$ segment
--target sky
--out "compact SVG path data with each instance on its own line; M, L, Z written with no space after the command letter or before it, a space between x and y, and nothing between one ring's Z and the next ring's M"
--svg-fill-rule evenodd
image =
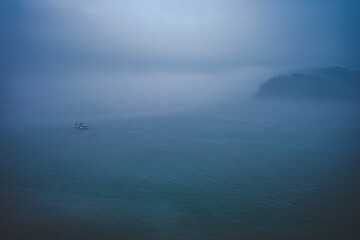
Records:
M228 96L248 97L255 92L259 85L272 76L308 68L335 66L360 69L360 26L360 1L316 0L293 1L279 0L186 0L180 1L164 0L14 0L2 2L0 10L0 44L2 48L0 76L4 81L1 92L10 98L22 97L52 104L88 103L99 106L109 106L120 109L153 109L190 108L218 101Z

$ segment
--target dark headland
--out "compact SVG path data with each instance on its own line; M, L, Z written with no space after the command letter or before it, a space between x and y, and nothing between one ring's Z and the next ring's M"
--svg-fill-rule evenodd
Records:
M327 68L322 68L284 75L278 76L270 79L261 86L259 90L253 97L259 98L306 99L351 100L360 101L360 71L354 71L339 67L329 67Z

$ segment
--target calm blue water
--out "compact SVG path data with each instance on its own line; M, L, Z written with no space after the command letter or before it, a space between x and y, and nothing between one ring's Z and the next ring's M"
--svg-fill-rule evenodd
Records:
M0 151L0 239L235 239L360 239L360 117L358 105L344 103L288 104L272 104L257 103L225 108L221 111L215 110L200 111L192 113L130 118L112 117L100 117L93 113L76 120L73 116L32 116L28 113L11 113L2 119ZM73 121L83 120L92 125L90 131L73 129Z

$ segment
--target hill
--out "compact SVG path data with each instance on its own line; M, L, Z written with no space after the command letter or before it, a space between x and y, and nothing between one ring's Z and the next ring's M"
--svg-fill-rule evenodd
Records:
M317 69L299 73L294 73L287 75L279 76L269 79L266 83L261 86L259 90L254 96L257 97L290 98L333 99L356 100L360 100L360 71L352 71L339 67L330 67L328 68Z

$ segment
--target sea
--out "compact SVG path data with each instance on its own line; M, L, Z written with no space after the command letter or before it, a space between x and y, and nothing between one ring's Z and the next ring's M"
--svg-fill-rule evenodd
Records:
M355 102L317 100L301 102L275 101L249 101L236 104L222 104L178 112L151 114L126 115L96 111L49 113L32 111L3 110L0 123L0 239L74 239L175 240L180 239L193 240L266 240L277 239L303 240L360 239L360 104ZM90 125L90 129L82 131L73 127L76 120Z

